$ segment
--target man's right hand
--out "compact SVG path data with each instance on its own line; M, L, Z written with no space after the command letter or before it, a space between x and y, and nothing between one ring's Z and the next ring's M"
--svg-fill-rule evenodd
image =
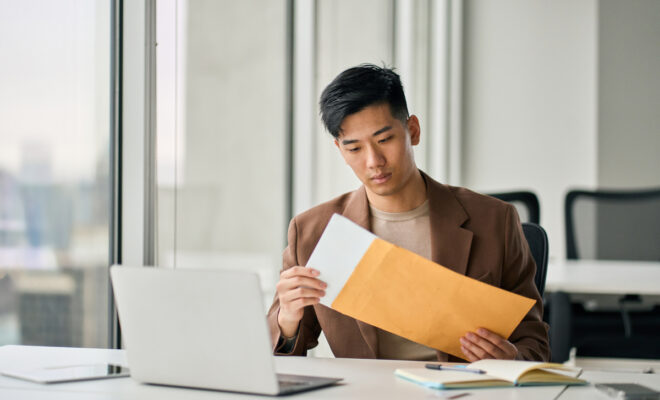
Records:
M278 317L278 322L282 335L286 337L292 337L296 335L299 323L303 316L305 306L316 304L320 303L320 298L325 295L326 283L318 279L320 272L314 269L301 266L294 266L281 272L279 281L276 286L280 307Z

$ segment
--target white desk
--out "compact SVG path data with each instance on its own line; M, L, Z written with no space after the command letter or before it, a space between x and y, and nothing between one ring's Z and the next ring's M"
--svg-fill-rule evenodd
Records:
M660 391L660 375L656 374L626 373L585 370L580 377L592 383L635 383L643 385L658 391ZM576 387L578 386L569 387L560 397L561 400L599 400L612 399L591 385L587 387Z
M619 294L660 295L660 262L624 261L596 260L567 260L558 262L549 262L545 289L548 293L561 291L569 293L609 294Z
M297 394L291 397L297 399L415 399L446 398L466 391L442 391L427 389L395 377L393 373L394 368L420 366L423 362L292 357L275 357L278 372L300 374L344 377L343 385ZM139 384L129 378L124 378L50 385L42 385L0 376L0 399L25 400L40 399L159 399L230 399L265 398L260 396ZM0 370L8 367L25 368L71 364L108 362L126 365L125 353L121 350L87 349L19 346L2 346L0 350ZM548 386L542 387L482 389L468 390L470 396L464 397L469 400L484 399L555 399L567 395L582 399L587 398L606 399L592 387L570 388ZM591 375L595 381L638 381L660 390L660 375L654 374L649 375L595 372Z
M660 262L593 260L567 260L549 263L545 290L549 308L550 335L553 346L553 359L562 360L569 356L570 347L574 345L574 340L570 337L572 324L571 303L581 303L588 311L621 311L621 305L619 300L624 294L640 294L639 302L626 303L626 309L632 311L644 311L652 309L655 305L660 304Z

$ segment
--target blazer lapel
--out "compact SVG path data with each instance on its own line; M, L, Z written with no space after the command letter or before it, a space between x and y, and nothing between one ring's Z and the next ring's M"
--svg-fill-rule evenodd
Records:
M370 217L369 204L364 186L362 186L353 192L347 202L342 212L342 215L364 228L371 231Z
M461 226L470 218L448 187L435 181L422 172L427 184L427 196L429 200L429 209L431 226L432 260L458 273L465 275L469 258L473 233Z
M364 228L371 231L369 204L364 186L362 186L354 192L343 210L342 215ZM377 328L361 321L355 320L358 326L364 340L372 354L373 358L377 358L378 354L378 341Z

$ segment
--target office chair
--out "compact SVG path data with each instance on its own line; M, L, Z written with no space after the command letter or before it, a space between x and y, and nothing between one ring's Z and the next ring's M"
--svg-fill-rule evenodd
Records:
M541 297L543 297L547 272L549 245L547 235L544 229L537 224L524 222L526 223L522 223L523 232L528 243L533 257L536 263L536 268L535 283Z
M609 190L586 191L574 190L566 194L565 203L566 250L568 259L639 260L660 260L660 189L619 191ZM587 310L582 303L571 302L567 293L555 293L551 300L550 322L553 345L553 361L563 361L567 358L570 347L576 347L579 356L595 356L649 358L660 358L660 307L656 306L651 309L630 310L643 301L639 295L629 294L618 299L618 310Z
M523 232L527 241L536 264L535 283L541 297L546 302L544 298L544 292L548 266L549 252L549 244L546 231L539 225L534 223L524 222L522 225ZM547 323L547 312L544 306L544 319Z
M521 221L534 223L535 224L540 224L540 208L538 198L533 192L525 191L516 191L514 192L504 192L488 194L488 195L513 204L516 208L520 217Z
M618 191L610 190L593 191L575 190L568 192L565 199L565 218L567 259L635 260L660 261L660 188L651 190Z

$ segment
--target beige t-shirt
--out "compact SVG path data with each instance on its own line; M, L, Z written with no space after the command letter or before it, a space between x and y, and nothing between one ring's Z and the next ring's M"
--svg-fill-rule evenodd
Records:
M373 233L385 240L398 246L402 247L428 259L431 259L431 244L429 210L429 204L428 200L414 210L398 213L383 212L370 205L371 217L371 225ZM416 360L438 360L436 350L411 341L396 335L377 328L378 338L378 358ZM445 354L441 353L443 360L447 359Z

